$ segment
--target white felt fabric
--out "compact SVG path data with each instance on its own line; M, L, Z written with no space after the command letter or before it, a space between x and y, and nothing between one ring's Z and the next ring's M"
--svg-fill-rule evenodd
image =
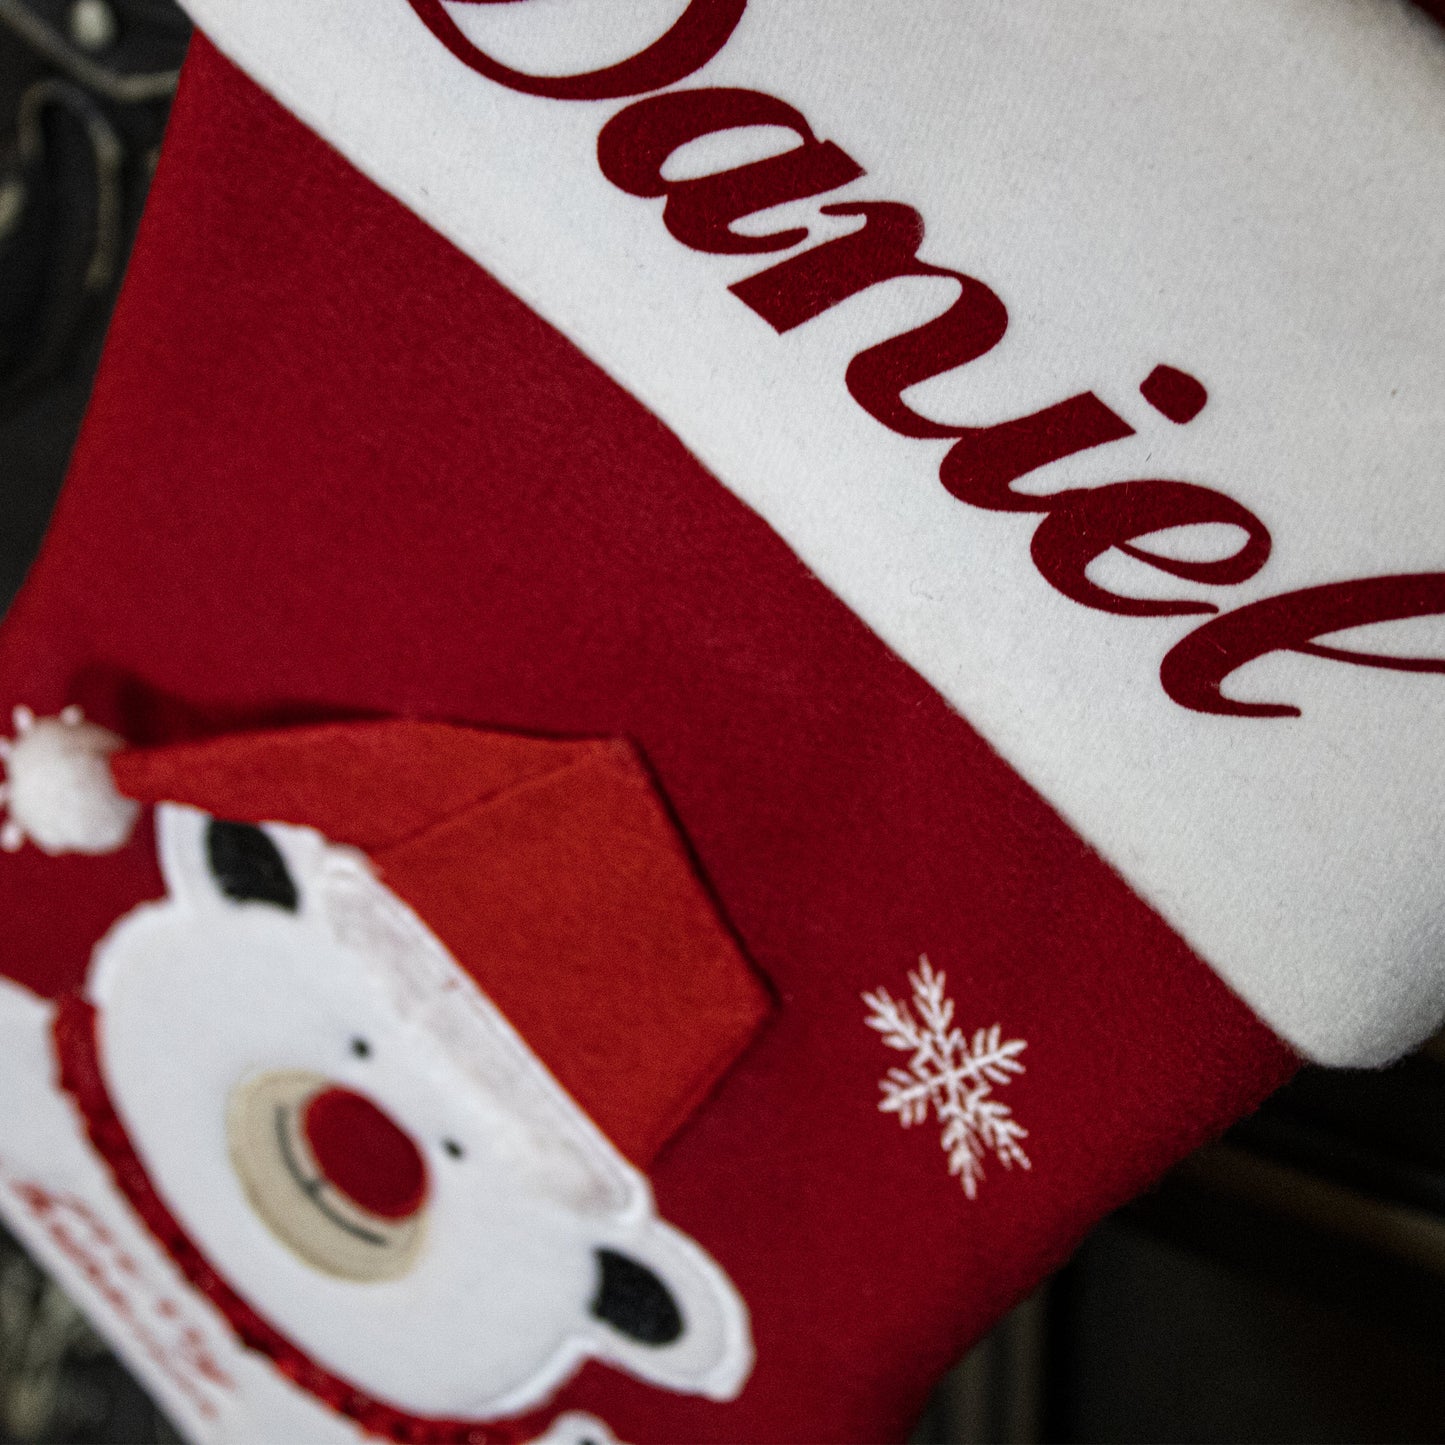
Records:
M1159 659L1198 619L1114 617L1070 603L1043 583L1028 560L1030 520L963 507L936 480L946 444L895 437L852 404L842 374L855 351L933 315L953 295L946 282L891 282L780 338L725 288L778 259L689 252L663 229L657 204L620 193L598 172L596 134L625 102L573 103L517 95L453 59L401 0L187 0L190 12L225 52L372 177L491 270L657 413L848 605L962 711L1278 1031L1309 1055L1338 1064L1387 1060L1437 1027L1445 1004L1445 922L1439 861L1445 835L1445 680L1284 654L1256 663L1228 684L1239 696L1299 703L1301 719L1221 718L1184 711L1159 688ZM1010 308L1009 334L989 355L909 394L932 417L975 425L1001 422L1090 388L1136 428L1136 436L1055 464L1023 485L1047 491L1143 476L1186 479L1227 492L1268 523L1275 554L1251 582L1225 590L1177 583L1115 554L1090 573L1128 591L1206 597L1227 607L1317 583L1445 568L1441 403L1445 388L1445 36L1401 0L920 0L754 0L722 53L686 83L756 88L786 100L869 171L842 191L740 228L797 220L817 239L851 224L816 216L822 201L889 199L918 207L928 224L922 256L981 278ZM638 49L682 11L681 0L618 7L580 0L454 7L458 20L502 60L540 72L590 68ZM1185 368L1210 388L1209 407L1185 427L1152 412L1137 387L1159 362ZM1445 651L1438 618L1349 641L1396 651ZM715 168L704 151L673 164Z

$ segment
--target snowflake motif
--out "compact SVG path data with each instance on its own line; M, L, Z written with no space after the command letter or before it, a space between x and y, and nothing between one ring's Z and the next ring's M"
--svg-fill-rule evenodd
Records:
M950 1173L959 1176L966 1197L974 1199L984 1175L983 1160L991 1151L1005 1168L1032 1166L1020 1143L1028 1134L1013 1116L1011 1108L994 1097L994 1087L1006 1085L1025 1070L1018 1056L1027 1047L1025 1039L1002 1040L1000 1025L975 1031L970 1041L953 1023L955 1005L945 994L946 974L935 971L923 955L918 970L907 975L913 991L913 1006L893 999L884 988L861 995L869 1010L867 1025L879 1033L887 1047L912 1054L908 1068L893 1067L881 1082L880 1112L896 1114L904 1128L926 1121L931 1107L942 1129L941 1145L948 1157Z

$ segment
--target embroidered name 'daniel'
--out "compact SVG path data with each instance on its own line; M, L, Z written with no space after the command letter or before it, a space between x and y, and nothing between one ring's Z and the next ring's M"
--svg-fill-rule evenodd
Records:
M1340 663L1399 671L1445 673L1445 659L1378 654L1321 643L1334 632L1445 613L1445 572L1410 573L1347 579L1269 596L1230 611L1196 598L1134 597L1112 591L1086 575L1090 564L1112 550L1181 581L1220 587L1238 586L1261 572L1273 545L1266 524L1238 500L1214 488L1183 480L1148 477L1046 493L1019 491L1013 484L1050 463L1132 436L1135 429L1090 390L989 426L959 426L926 418L903 401L907 389L984 356L1008 330L1008 311L993 290L976 276L918 259L926 227L918 210L886 198L822 206L824 216L862 218L862 227L797 252L728 289L782 335L870 288L903 277L940 277L956 282L959 292L947 309L927 322L860 351L845 364L844 383L856 404L889 430L909 438L952 440L938 477L949 494L974 508L1039 516L1030 547L1034 568L1051 587L1082 606L1119 616L1211 615L1166 652L1159 671L1163 690L1178 706L1202 713L1274 718L1300 715L1293 703L1238 701L1221 690L1231 673L1273 652L1296 652ZM448 7L492 0L406 0L429 31L463 64L494 83L546 100L589 101L639 97L605 123L597 140L602 175L626 194L663 201L662 220L670 235L692 250L721 255L793 251L810 238L805 227L741 235L733 223L785 203L823 196L864 176L865 169L837 145L816 135L804 114L781 98L743 87L671 89L723 50L746 9L747 0L694 0L666 33L630 57L601 69L574 75L532 75L496 61L461 29ZM702 137L756 126L789 129L799 142L789 150L718 172L671 180L663 173L670 156ZM1181 368L1161 363L1139 385L1145 401L1176 425L1187 425L1208 402L1205 385ZM1207 559L1183 559L1150 549L1146 540L1158 532L1209 524L1229 526L1241 537L1232 553Z

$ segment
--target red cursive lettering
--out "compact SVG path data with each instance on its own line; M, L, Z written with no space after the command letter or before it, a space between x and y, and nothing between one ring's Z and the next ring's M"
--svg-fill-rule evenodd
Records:
M633 57L603 69L570 76L536 76L512 69L493 59L467 38L440 0L406 0L423 23L450 52L475 72L512 90L541 97L565 100L601 100L637 95L671 85L696 71L724 47L743 14L748 0L692 0L685 12L664 35Z
M918 210L898 202L869 200L821 206L822 216L862 216L862 228L813 246L730 286L734 295L782 335L874 285L906 277L938 277L958 283L958 296L933 319L856 353L845 370L845 385L859 406L893 432L916 439L953 438L939 480L952 497L983 510L1042 514L1029 553L1044 581L1080 605L1123 616L1161 616L1217 612L1216 604L1199 600L1141 598L1116 594L1087 577L1088 566L1112 549L1170 576L1208 586L1234 586L1257 574L1271 556L1271 537L1263 522L1237 501L1213 489L1178 480L1145 479L1035 494L1013 490L1015 481L1053 462L1129 437L1135 429L1089 390L1027 415L980 427L955 426L920 415L902 400L907 389L983 356L1003 339L1009 320L1003 301L980 279L918 259L926 228ZM713 254L777 252L799 246L811 233L798 225L752 237L733 230L736 221L782 204L825 194L864 175L863 167L831 141L820 140L800 111L774 96L741 88L698 88L646 96L609 119L598 136L598 162L604 177L629 195L664 199L663 221L670 234L692 249ZM1174 645L1160 665L1163 690L1178 705L1198 712L1257 717L1297 716L1293 705L1237 702L1222 695L1221 684L1238 668L1271 652L1287 650L1357 666L1445 674L1445 659L1391 657L1326 646L1316 638L1348 628L1445 612L1445 572L1334 583L1265 599L1214 618ZM479 73L514 90L557 99L609 99L662 89L695 72L726 44L744 13L747 0L693 0L667 34L620 64L573 77L530 76L501 65L466 38L439 0L408 0L416 14L452 53ZM779 154L703 176L669 181L662 168L680 148L707 135L748 127L782 127L796 134L799 144ZM1244 541L1226 557L1183 561L1138 545L1141 538L1173 528L1223 523L1240 529ZM1174 424L1187 425L1208 404L1207 388L1189 373L1161 363L1139 387L1145 401Z
M1113 549L1169 575L1212 585L1235 585L1256 574L1270 556L1271 540L1263 524L1239 503L1217 491L1180 481L1147 478L1066 492L1049 499L1053 506L1036 530L1030 551L1041 576L1059 591L1082 605L1119 615L1154 616L1216 612L1218 607L1203 601L1126 597L1104 589L1086 577L1088 564ZM1214 523L1242 528L1246 539L1236 551L1222 558L1195 561L1176 559L1134 545L1135 539L1176 528Z
M1266 598L1213 619L1179 641L1163 659L1160 674L1165 693L1178 704L1195 711L1229 716L1296 717L1301 710L1291 704L1246 702L1228 698L1220 691L1224 681L1243 665L1276 651L1292 651L1353 665L1397 671L1445 673L1445 659L1388 656L1319 645L1315 639L1341 630L1422 616L1445 615L1445 572L1365 578L1323 585Z
M776 98L751 90L714 88L671 92L629 105L605 125L598 138L598 163L605 177L624 192L641 197L667 196L662 218L670 233L689 248L715 254L765 252L786 249L807 238L807 229L791 228L761 236L743 236L730 229L736 220L783 203L830 191L864 174L863 169L832 142L819 141L800 112ZM679 148L708 134L759 126L783 127L796 133L803 144L780 154L699 178L668 182L661 173L666 160Z

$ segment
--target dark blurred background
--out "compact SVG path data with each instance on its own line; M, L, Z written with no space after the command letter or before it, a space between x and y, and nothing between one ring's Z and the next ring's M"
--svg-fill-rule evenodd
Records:
M1445 1435L1445 1046L1438 1042L1386 1072L1306 1071L1253 1118L1183 1164L1152 1194L1102 1224L1054 1279L1015 1311L944 1380L915 1434L917 1442L1436 1441ZM0 0L0 607L8 606L42 537L78 427L162 134L189 26L168 0ZM176 1436L68 1302L7 1236L0 1235L0 1442L171 1442Z

